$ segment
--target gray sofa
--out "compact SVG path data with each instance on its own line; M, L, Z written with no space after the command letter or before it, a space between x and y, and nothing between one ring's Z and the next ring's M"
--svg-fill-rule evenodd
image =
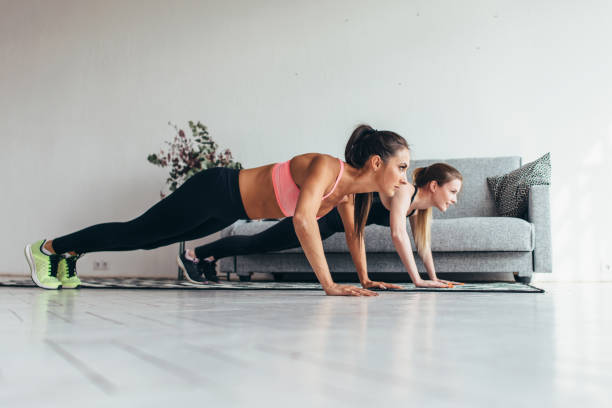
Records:
M527 219L497 216L494 203L487 185L486 177L504 174L521 166L521 157L495 157L440 160L413 160L408 175L415 168L443 161L455 167L464 175L463 188L459 195L457 204L443 213L434 208L434 219L432 225L432 250L437 273L503 273L512 272L517 280L529 283L534 272L552 273L549 186L535 186L530 189ZM248 280L253 272L263 272L272 273L276 276L293 272L313 272L300 248L279 252L258 254L221 259L219 263L220 271L226 273L237 273L241 280ZM388 272L404 273L408 281L409 277L395 251L388 227L371 225L366 227L365 235L369 273ZM331 272L354 272L355 270L342 233L338 233L323 242ZM251 222L239 221L223 231L221 236L238 235L250 235L262 231L277 221L259 221ZM425 272L424 266L415 252L419 272ZM412 244L415 248L409 225L407 225Z

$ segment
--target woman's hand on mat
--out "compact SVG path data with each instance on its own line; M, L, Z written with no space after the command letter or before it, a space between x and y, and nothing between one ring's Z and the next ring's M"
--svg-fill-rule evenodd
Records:
M432 288L451 288L454 286L451 284L445 283L441 281L437 280L421 280L415 283L415 287Z
M324 289L327 295L336 296L378 296L378 293L365 289L360 288L352 285L348 285L336 284L335 283L330 286Z
M367 289L371 288L390 289L402 289L402 287L398 285L383 282L367 280L362 283L362 287Z
M450 285L464 285L464 283L451 281L439 279L437 278L433 280L440 282Z

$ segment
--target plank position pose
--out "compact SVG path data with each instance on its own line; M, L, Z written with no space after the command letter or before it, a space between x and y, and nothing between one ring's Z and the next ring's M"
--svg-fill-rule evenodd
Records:
M437 278L430 246L431 217L433 206L444 212L449 206L457 203L457 196L462 186L462 174L452 166L442 163L437 163L413 170L413 184L402 184L397 192L391 198L374 193L366 224L389 226L395 248L416 287L447 287L457 283ZM177 257L177 261L186 279L195 283L207 280L217 281L215 267L216 260L229 256L244 255L282 250L299 247L299 241L291 218L286 218L258 234L241 236L229 236L185 252ZM338 232L344 232L348 243L355 243L352 230L345 230L340 211L346 208L340 205L317 221L322 241ZM352 244L349 249L363 288L401 288L397 285L369 280L366 262L360 247ZM408 217L418 250L427 270L430 280L423 280L418 273L406 227L406 217Z
M347 235L349 247L359 248L361 262L366 259L363 233L370 205L372 191L391 198L405 183L409 160L409 147L405 139L392 131L378 131L366 125L360 125L353 131L346 146L346 164L341 160L325 154L309 153L296 156L289 161L243 170L216 168L204 170L188 179L180 188L138 217L130 221L98 224L52 240L42 240L26 245L25 254L30 267L33 281L42 288L50 289L79 287L80 282L76 270L76 261L82 254L101 251L121 251L156 248L209 235L230 225L239 219L255 219L292 217L295 232L305 254L326 295L377 296L376 292L350 285L337 284L332 279L325 256L317 219L324 216L337 206L345 231L353 231ZM346 199L352 195L354 200Z

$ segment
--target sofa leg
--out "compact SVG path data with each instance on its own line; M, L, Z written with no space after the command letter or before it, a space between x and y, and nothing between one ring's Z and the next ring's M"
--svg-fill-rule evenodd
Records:
M516 282L527 284L530 284L531 282L531 276L519 276L519 274L518 273L514 273L513 275Z
M249 275L238 275L239 279L243 282L247 282L251 281L251 273L247 274Z

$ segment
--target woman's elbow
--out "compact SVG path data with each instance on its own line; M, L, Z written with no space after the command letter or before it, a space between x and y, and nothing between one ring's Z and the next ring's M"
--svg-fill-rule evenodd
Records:
M357 240L361 237L355 232L353 228L345 228L344 234L347 241L352 241Z
M309 225L313 222L313 218L306 215L299 214L295 214L293 218L293 222L294 228L296 231L301 230L299 231L307 230ZM316 222L316 218L314 218L315 223Z
M396 244L403 244L407 242L408 238L406 233L404 232L398 232L392 231L391 235L392 241Z

